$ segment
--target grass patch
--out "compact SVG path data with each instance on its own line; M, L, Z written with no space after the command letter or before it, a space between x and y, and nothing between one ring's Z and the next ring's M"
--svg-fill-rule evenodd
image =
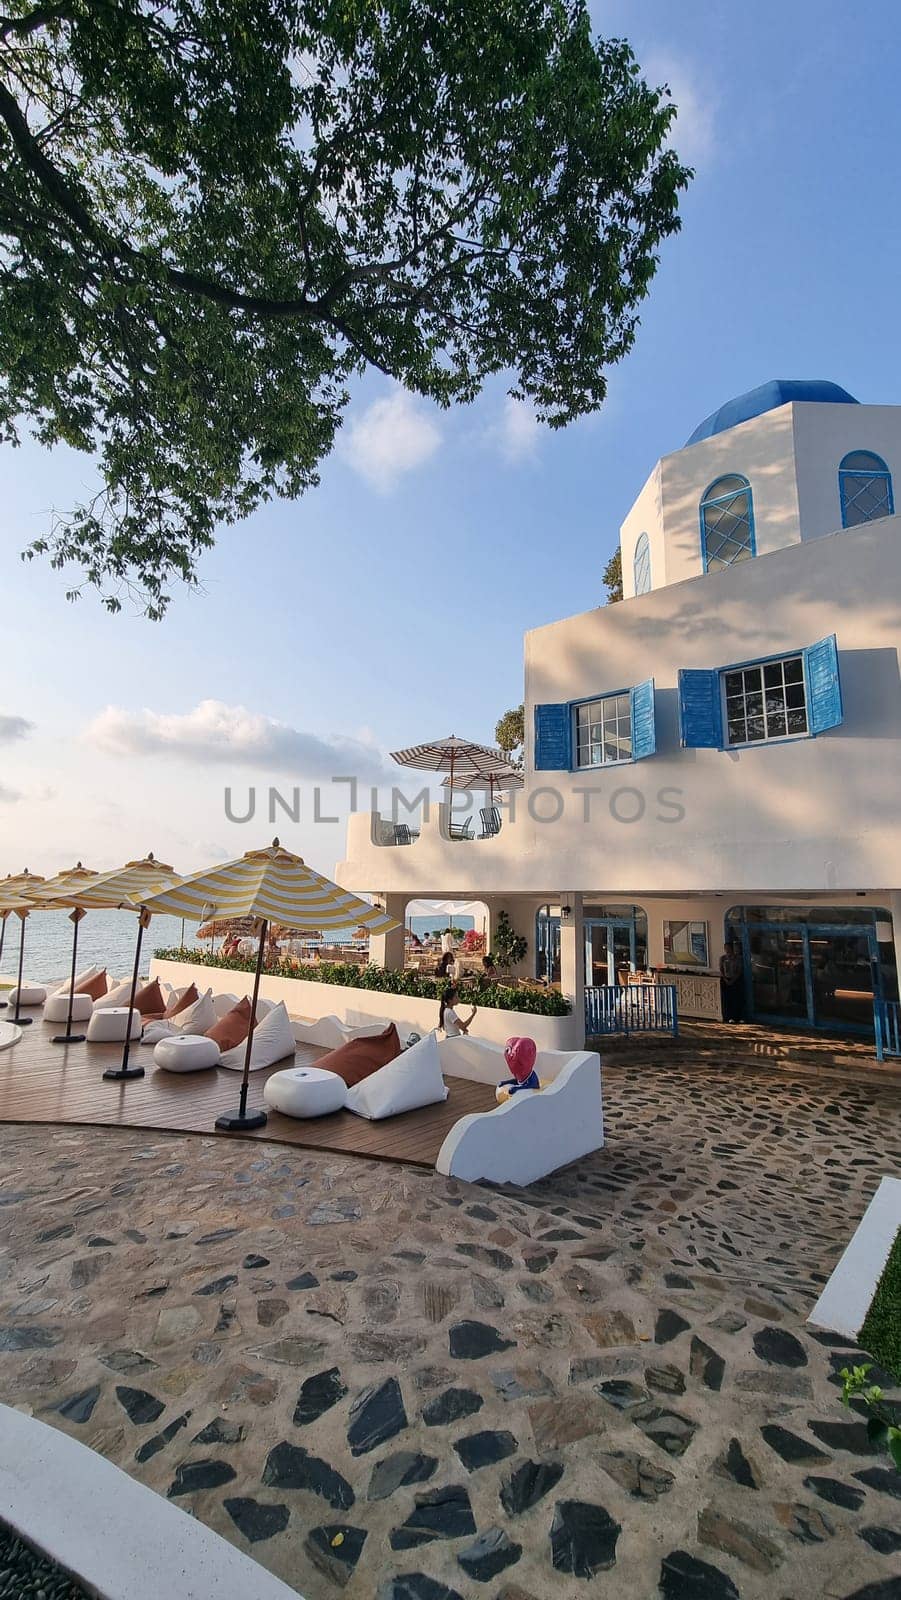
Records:
M858 1336L860 1346L899 1381L901 1381L901 1229L896 1236L865 1319Z

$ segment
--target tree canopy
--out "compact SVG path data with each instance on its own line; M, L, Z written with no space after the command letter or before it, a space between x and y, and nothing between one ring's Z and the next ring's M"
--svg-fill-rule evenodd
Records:
M0 0L0 439L15 443L23 421L47 447L62 442L97 458L97 494L53 517L34 552L100 589L112 610L130 590L153 617L163 614L174 579L196 582L197 561L219 524L240 520L271 495L294 497L310 486L334 441L354 375L371 367L442 405L473 400L490 374L510 374L511 391L555 427L602 405L606 368L628 352L663 240L678 228L678 195L690 175L666 141L674 109L666 91L645 84L627 42L592 37L585 0L158 0Z
M621 546L617 545L616 549L609 559L602 573L602 580L607 590L606 604L614 603L623 599L623 584Z
M524 743L524 706L522 702L518 707L507 710L497 722L495 730L495 737L498 747L514 766L522 766L522 754Z

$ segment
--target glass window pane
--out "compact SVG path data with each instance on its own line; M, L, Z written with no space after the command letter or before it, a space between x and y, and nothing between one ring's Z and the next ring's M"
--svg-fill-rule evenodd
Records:
M765 736L764 721L763 716L753 717L749 716L747 724L747 740L753 742L763 740Z
M787 713L787 727L790 734L807 733L807 725L806 710L802 708L798 709L789 709Z
M784 663L784 671L786 683L796 683L803 682L803 665L800 657L787 659Z
M768 710L767 719L767 733L770 738L777 738L786 736L786 717L784 709L772 712Z
M728 719L728 738L730 743L745 743L747 735L746 722L744 716L735 715L730 715Z
M764 685L767 687L781 687L783 680L783 665L780 661L779 663L772 663L764 667Z
M786 703L789 708L796 708L803 707L805 703L805 692L803 683L787 685L785 693Z

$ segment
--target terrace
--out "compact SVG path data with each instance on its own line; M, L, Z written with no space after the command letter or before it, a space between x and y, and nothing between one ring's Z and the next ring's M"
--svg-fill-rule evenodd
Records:
M101 1086L102 1049L49 1052L35 1037L0 1056L5 1258L0 1294L0 1396L87 1444L248 1552L310 1600L443 1593L456 1600L504 1589L538 1600L552 1591L572 1600L607 1568L622 1600L698 1595L744 1600L792 1594L868 1600L893 1594L901 1477L868 1441L861 1421L841 1408L835 1372L859 1353L836 1338L813 1334L804 1321L883 1173L901 1164L901 1088L872 1077L864 1084L709 1055L699 1064L659 1039L605 1061L606 1148L526 1190L491 1190L446 1179L415 1164L281 1142L276 1119L252 1142L210 1134L214 1105L207 1099L199 1135L181 1132L193 1095L144 1082Z

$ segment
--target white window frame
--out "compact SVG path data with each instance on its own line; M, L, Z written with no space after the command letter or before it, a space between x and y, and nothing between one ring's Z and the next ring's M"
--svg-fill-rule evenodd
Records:
M720 684L723 749L748 749L811 738L810 721L809 689L803 651L794 651L784 654L735 664L720 670ZM800 681L804 691L804 708L806 727L803 732L795 731L771 735L765 733L763 738L731 741L729 734L728 700L726 688L727 677L732 673L758 669L764 674L765 668L798 661L802 670ZM763 717L766 723L765 697L766 689L762 681L761 690L764 701Z
M632 744L632 702L631 691L627 689L589 697L572 704L572 752L573 770L582 771L598 770L605 767L629 765L633 763ZM626 705L630 747L628 756L622 756L614 760L582 763L580 759L579 744L579 727L578 712L586 706L600 706L613 700L624 700ZM602 733L601 747L603 752L604 742Z

